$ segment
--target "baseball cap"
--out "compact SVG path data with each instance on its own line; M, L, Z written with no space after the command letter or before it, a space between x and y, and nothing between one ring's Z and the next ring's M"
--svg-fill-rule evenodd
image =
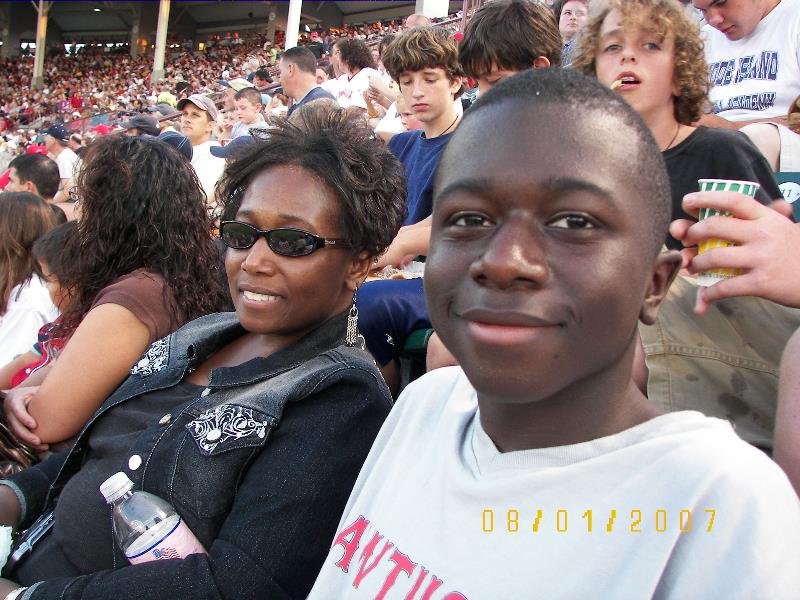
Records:
M193 94L187 98L180 100L177 105L177 108L180 112L186 104L190 102L202 110L207 111L211 120L216 120L218 113L217 109L212 100L206 96L199 94Z
M69 139L69 133L63 125L59 124L54 124L42 130L41 133L44 135L50 135L60 141L65 142Z
M158 113L154 115L157 118L163 117L170 116L177 113L177 110L168 104L164 103L160 103L153 106L148 107L147 110L152 113Z
M42 145L30 144L26 149L26 154L41 154L46 155L47 153L46 147Z
M149 139L165 142L177 150L189 161L191 161L193 157L193 150L190 140L182 134L175 131L164 131L158 137L147 135L142 137Z
M245 146L254 142L255 140L252 135L242 135L233 139L224 146L211 146L209 150L212 155L216 157L226 159Z
M219 83L224 86L232 88L236 92L249 87L255 87L247 79L241 78L236 78L229 80L220 80Z
M160 132L157 121L152 117L142 114L138 114L129 119L129 120L122 123L122 127L127 130L134 128L138 129L140 133L157 136Z

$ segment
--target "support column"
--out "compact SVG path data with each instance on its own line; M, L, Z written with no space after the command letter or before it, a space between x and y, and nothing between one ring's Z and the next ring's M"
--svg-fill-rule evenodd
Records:
M302 0L290 0L286 31L285 44L285 50L297 46L298 35L299 31L302 4Z
M43 87L43 65L46 52L46 38L48 15L49 10L52 3L44 0L39 0L38 5L32 2L37 10L37 24L36 45L34 67L32 82L32 87L38 89Z
M153 72L151 78L151 84L154 85L164 77L164 63L166 42L169 18L170 0L160 0L155 52Z
M448 0L416 0L415 13L424 15L430 18L435 18L444 17L448 15L449 4Z
M277 17L276 8L272 2L268 2L268 23L266 32L267 40L274 44L275 40L276 21Z
M15 56L19 53L19 37L18 33L12 33L11 20L11 5L7 1L0 4L0 40L2 40L2 58L9 58Z
M130 42L130 46L129 53L132 58L138 58L140 54L140 49L139 40L141 28L141 8L136 4L132 2L132 18Z

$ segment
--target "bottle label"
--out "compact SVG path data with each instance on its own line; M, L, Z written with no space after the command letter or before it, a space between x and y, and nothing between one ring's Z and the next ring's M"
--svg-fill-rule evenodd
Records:
M177 559L182 559L191 554L199 553L206 554L205 550L195 536L177 514L172 518L168 518L144 533L126 550L126 556L131 564L137 564L156 560Z

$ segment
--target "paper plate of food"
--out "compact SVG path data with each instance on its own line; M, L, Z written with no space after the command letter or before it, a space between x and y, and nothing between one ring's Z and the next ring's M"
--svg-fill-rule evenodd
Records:
M412 261L400 269L394 267L390 265L370 273L366 280L366 282L380 280L399 280L420 278L424 276L424 271L425 263L416 261Z

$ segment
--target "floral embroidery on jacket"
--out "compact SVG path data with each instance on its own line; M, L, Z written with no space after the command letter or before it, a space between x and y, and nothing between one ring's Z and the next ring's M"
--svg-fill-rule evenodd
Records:
M224 404L205 411L196 419L188 423L186 427L202 450L211 453L220 445L232 440L237 440L255 434L260 440L266 436L267 431L273 424L272 420L268 419L262 421L255 418L251 409L231 404Z
M162 338L151 345L140 360L133 366L130 372L131 375L140 375L145 377L162 370L167 366L169 358L169 349L168 338Z

